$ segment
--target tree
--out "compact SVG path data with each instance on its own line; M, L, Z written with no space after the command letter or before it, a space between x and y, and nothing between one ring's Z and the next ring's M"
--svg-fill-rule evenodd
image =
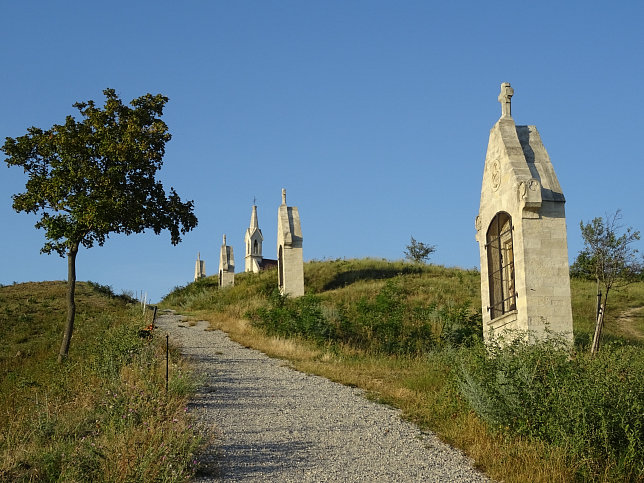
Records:
M411 241L404 251L405 258L416 263L422 263L429 259L430 255L437 249L434 245L428 245L422 242L416 241L412 235L411 237Z
M608 296L611 289L621 287L637 280L641 273L642 267L641 259L638 255L638 250L633 248L631 244L640 239L640 233L631 227L627 227L625 232L620 234L623 226L619 224L621 213L618 209L613 215L606 215L606 220L601 217L595 218L589 223L580 222L581 233L584 241L584 249L580 252L571 269L571 273L584 276L594 276L597 282L597 312L596 326L590 353L597 353L602 331ZM602 300L602 287L604 291Z
M57 252L61 257L68 255L67 321L59 354L59 362L67 357L73 330L75 314L76 257L80 247L91 248L95 243L102 246L111 233L133 234L151 228L157 236L162 230L169 230L172 244L177 245L182 236L197 225L192 201L183 202L172 187L169 196L154 175L161 167L166 144L171 138L167 126L161 119L167 96L147 94L130 102L131 107L123 104L113 89L105 89L105 107L97 107L93 100L73 104L83 117L79 122L72 116L67 116L64 124L56 124L46 131L32 126L25 135L15 139L7 137L2 148L9 166L21 166L28 175L25 192L13 196L13 207L16 211L39 214L40 218L34 227L45 229L46 240L41 253Z
M570 276L576 278L580 278L592 280L596 280L595 274L594 261L591 257L588 250L582 250L578 255L574 262L570 267Z

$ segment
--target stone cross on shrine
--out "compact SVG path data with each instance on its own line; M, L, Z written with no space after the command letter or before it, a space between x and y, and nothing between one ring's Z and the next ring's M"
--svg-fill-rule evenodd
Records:
M502 109L502 118L511 118L511 99L514 93L513 89L510 85L510 83L501 83L501 91L498 97L498 101L501 103Z

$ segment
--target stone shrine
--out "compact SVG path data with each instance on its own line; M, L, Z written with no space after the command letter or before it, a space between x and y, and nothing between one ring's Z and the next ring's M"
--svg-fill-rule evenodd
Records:
M253 204L250 225L246 231L244 239L245 243L245 272L249 272L258 273L261 268L263 256L262 255L262 250L263 236L261 230L258 226L257 206Z
M234 284L234 270L235 272L233 249L231 246L227 246L226 241L226 236L224 233L223 238L223 242L221 246L219 268L219 289L235 285Z
M303 253L302 248L302 242L303 240L298 209L297 207L290 207L286 205L286 190L282 188L282 203L278 210L277 248L278 252L278 283L281 294L296 297L304 295Z
M198 251L198 255L197 260L195 266L194 281L197 281L198 279L206 277L205 266L205 261L201 260L200 258L200 254Z
M509 83L503 83L498 99L502 106L502 115L490 132L483 177L479 213L476 219L476 238L480 247L482 312L484 339L486 343L507 331L511 339L513 331L527 332L529 340L544 338L547 331L561 334L572 342L572 317L564 197L552 164L535 126L516 126L511 114L511 101L514 91Z

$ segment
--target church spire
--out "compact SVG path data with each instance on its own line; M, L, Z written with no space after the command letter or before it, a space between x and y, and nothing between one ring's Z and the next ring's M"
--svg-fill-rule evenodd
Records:
M250 228L251 232L258 228L257 205L253 205L250 223Z
M245 271L259 272L261 263L263 259L262 254L262 248L263 236L258 224L258 219L256 201L254 198L253 202L250 225L246 230L244 238L245 248Z

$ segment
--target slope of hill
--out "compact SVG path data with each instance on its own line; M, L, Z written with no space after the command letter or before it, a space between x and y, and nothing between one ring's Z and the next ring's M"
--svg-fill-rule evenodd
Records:
M62 282L42 282L0 287L0 402L0 481L113 481L152 480L183 481L192 471L191 454L200 442L190 428L184 410L185 400L191 382L174 354L169 390L165 394L165 340L139 332L151 322L150 313L144 318L140 305L124 296L116 297L109 287L91 283L80 283L77 287L77 316L69 359L61 365L56 362L65 316L66 283Z
M493 478L505 481L640 481L644 468L644 429L641 424L641 409L644 405L644 359L641 320L632 317L627 331L620 315L629 309L635 315L644 304L644 282L613 294L607 313L604 348L596 359L588 358L586 349L594 326L594 282L572 280L575 348L572 354L554 341L535 347L513 346L490 359L481 345L480 284L478 271L373 260L339 260L304 264L307 295L293 301L275 294L276 273L237 274L234 287L218 290L216 278L207 278L173 291L161 302L197 319L209 320L212 327L226 331L234 340L274 356L288 359L298 369L366 389L374 398L401 408L406 417L468 453Z

